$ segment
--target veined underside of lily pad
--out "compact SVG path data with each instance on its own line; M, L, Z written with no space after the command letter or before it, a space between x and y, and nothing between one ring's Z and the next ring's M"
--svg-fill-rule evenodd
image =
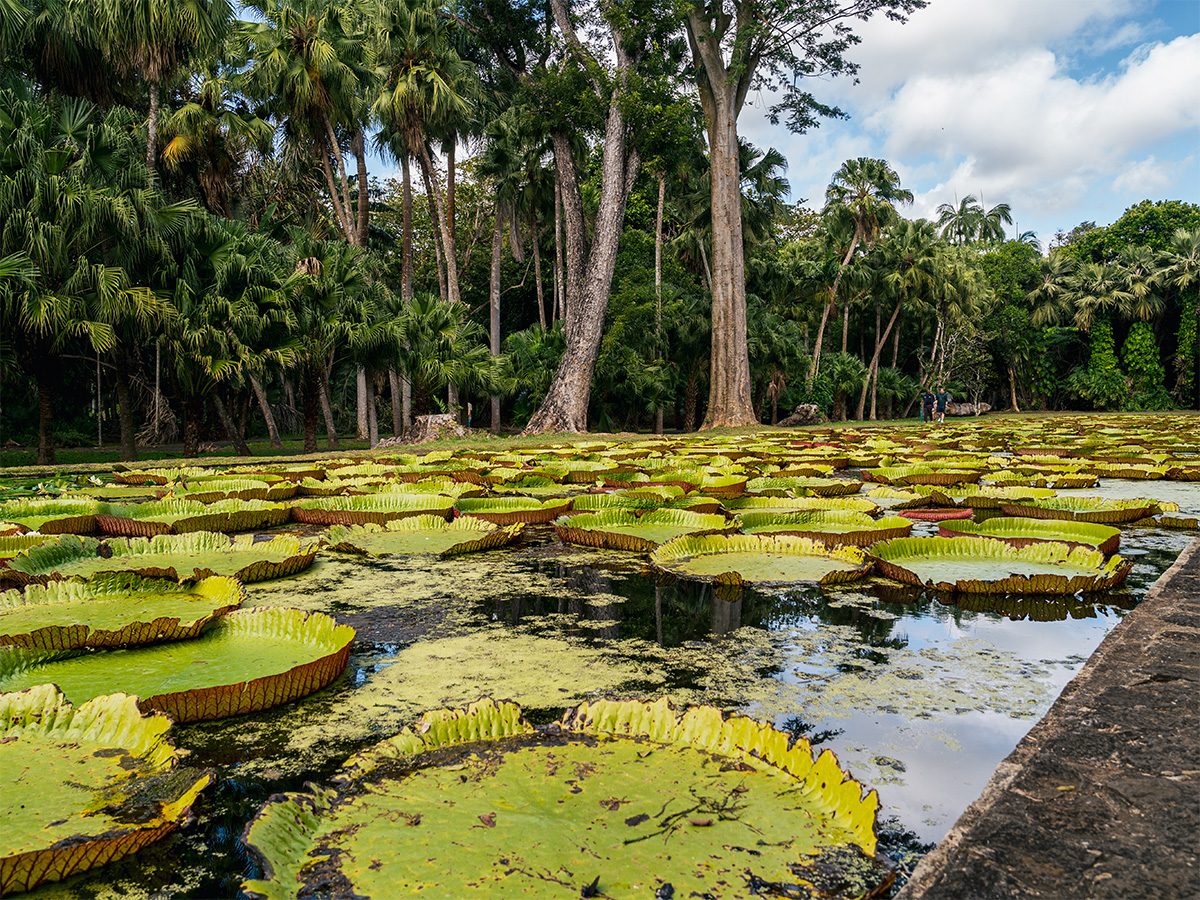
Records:
M85 653L48 653L9 647L0 649L0 691L22 690L38 684L55 683L72 702L80 703L103 694L119 692L138 695L142 711L162 711L181 723L221 718L264 710L308 695L328 685L344 671L355 632L350 626L338 625L325 614L278 608L258 608L228 613L198 639L136 648Z
M651 565L664 572L687 579L728 583L785 583L812 581L827 584L849 582L865 577L871 571L871 561L860 548L851 546L830 547L802 536L733 535L684 536L664 544L650 555Z
M236 579L218 576L182 583L166 579L148 579L134 574L101 575L88 581L71 580L29 585L23 589L0 592L0 645L59 651L87 648L110 648L194 638L221 616L239 607L245 599L245 589Z
M881 540L908 536L912 529L911 522L899 516L884 516L876 520L864 513L840 510L827 510L781 514L768 512L746 512L737 517L738 526L746 534L783 534L803 537L832 546L840 544L867 546Z
M132 537L151 537L159 534L186 533L199 531L228 532L247 531L275 527L286 523L290 518L290 509L286 505L259 500L227 499L208 504L188 499L173 498L147 503L112 507L96 515L99 530L108 535Z
M541 524L553 521L571 508L572 502L570 498L549 499L542 502L534 498L516 497L494 497L490 498L464 498L456 501L455 508L459 513L499 525L510 525L519 523L532 524Z
M638 552L649 552L665 542L688 534L709 534L734 530L734 526L721 515L704 514L672 509L657 509L639 515L632 511L614 510L563 517L554 522L555 531L561 540L571 543L608 549Z
M295 574L311 565L317 551L316 543L304 543L294 536L283 535L256 542L252 534L232 537L207 531L180 535L159 535L152 538L113 539L102 543L91 539L66 536L52 544L42 544L15 557L7 570L0 571L0 577L9 577L21 584L46 582L73 576L86 577L109 572L128 572L150 577L182 579L219 575L231 576L248 583Z
M128 855L166 835L185 821L192 805L211 777L205 772L177 769L178 755L166 738L171 720L160 715L141 716L136 698L122 694L104 695L75 708L53 685L48 684L0 696L0 865L0 895L30 890L42 883L56 881Z
M93 534L97 531L96 514L100 507L99 502L90 497L68 497L20 499L0 502L0 523L11 523L23 531L47 534L75 534L86 535Z
M392 520L421 515L439 515L446 519L451 518L454 504L453 498L441 495L427 494L379 493L355 496L337 496L302 500L292 504L292 517L303 524L328 525L383 524Z
M328 539L331 550L377 556L408 554L436 554L444 558L505 547L519 539L525 528L523 522L502 527L472 516L461 516L449 522L439 516L418 516L389 522L385 525L341 526L331 528Z
M1107 590L1122 584L1132 568L1132 563L1114 555L1106 560L1103 553L1082 547L1072 548L1058 542L1043 542L1017 549L999 540L983 536L905 538L882 542L872 547L871 552L881 573L901 582L947 592L1014 594L1069 594Z
M265 878L243 884L250 896L280 900L315 891L325 897L476 896L580 896L590 884L603 897L741 897L765 884L798 892L820 880L815 864L836 855L860 866L838 872L842 893L865 894L886 872L874 862L877 795L848 777L829 750L815 760L807 740L790 745L788 736L764 724L700 706L681 713L666 703L596 701L568 711L558 728L533 730L515 704L483 700L465 710L429 712L418 726L350 759L332 789L274 796L245 830L245 842L263 859Z
M1094 497L1055 497L1028 503L1002 503L1001 508L1005 515L1044 519L1060 519L1103 524L1117 524L1131 522L1153 515L1160 509L1152 500L1129 499L1125 500Z
M965 535L985 537L998 539L1018 548L1045 541L1057 541L1072 547L1081 546L1098 550L1106 555L1114 553L1119 549L1121 530L1112 526L1058 519L1037 519L1021 517L995 517L981 523L963 522L939 526L939 535L946 537Z

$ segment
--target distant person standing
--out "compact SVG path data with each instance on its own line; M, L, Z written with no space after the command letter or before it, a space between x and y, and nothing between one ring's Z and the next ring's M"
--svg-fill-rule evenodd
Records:
M944 423L944 419L947 406L951 399L951 397L943 386L939 385L936 396L936 401L937 423Z
M926 389L921 396L921 422L932 422L935 399L932 392Z

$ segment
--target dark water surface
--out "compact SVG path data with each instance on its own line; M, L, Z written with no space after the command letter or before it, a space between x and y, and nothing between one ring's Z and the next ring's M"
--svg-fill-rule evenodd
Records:
M754 715L834 752L854 776L880 792L886 846L910 866L926 844L938 841L1121 617L1188 543L1193 534L1138 526L1123 530L1121 553L1137 562L1126 588L1108 595L1015 608L1008 614L969 611L878 578L830 590L816 586L744 591L736 601L715 597L711 587L683 582L661 585L643 570L643 557L563 547L548 527L530 529L522 548L442 561L419 556L378 560L323 555L308 574L249 587L250 605L294 606L328 613L359 630L347 674L319 694L268 713L175 729L174 742L192 753L189 763L214 768L218 777L197 806L195 825L124 861L37 891L36 897L236 897L243 879L261 874L239 840L246 824L269 795L327 781L347 756L409 725L426 709L463 704L484 695L518 700L534 722L554 720L567 707L598 694L619 697L670 695L680 703L705 702ZM1200 485L1113 481L1087 495L1164 497L1181 504L1183 515L1200 513ZM922 524L913 533L935 533Z

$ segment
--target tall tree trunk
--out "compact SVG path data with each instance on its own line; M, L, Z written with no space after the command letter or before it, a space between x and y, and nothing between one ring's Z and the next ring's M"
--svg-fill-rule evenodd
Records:
M709 402L702 428L749 425L757 421L752 405L747 336L745 282L740 175L736 120L731 88L714 80L711 75L702 84L701 92L709 138L712 179L712 346Z
M146 167L148 176L148 182L151 181L156 170L157 150L157 132L160 109L160 85L158 79L148 79L149 85L149 111L147 125Z
M314 365L307 365L306 370L306 376L303 391L304 422L303 426L304 434L304 453L309 454L317 452L318 410L324 394L320 370Z
M439 287L439 296L445 302L448 298L448 289L443 248L443 243L439 236L441 233L439 225L434 224L435 234L433 242L435 252L436 265ZM433 182L421 165L423 181L425 186L430 218L431 222L436 224L439 220L438 207L435 195Z
M814 348L807 379L809 385L818 376L823 339L826 326L830 313L836 309L835 305L838 288L844 272L852 257L858 241L857 231L840 266L830 291L829 301L824 310L815 341Z
M394 367L389 367L388 371L389 387L389 393L391 404L393 436L399 437L403 434L406 424L403 406L402 390L399 377Z
M203 412L203 396L194 392L187 395L183 404L184 425L183 434L183 457L194 458L199 455L199 442L201 419Z
M447 225L453 242L455 235L456 207L456 131L452 129L444 146L447 160L447 184L446 203Z
M902 330L899 321L894 329L891 368L898 368L898 359L900 338Z
M356 157L357 169L357 206L356 239L356 245L365 248L367 244L369 220L369 192L364 135L361 127L356 127L352 144L352 150Z
M120 455L122 461L133 461L137 459L136 431L130 372L133 362L119 342L112 355L115 369L113 381L118 403L118 414L120 430Z
M566 349L544 400L527 425L525 433L584 432L593 371L599 348L627 199L641 162L637 150L627 148L627 128L619 102L612 102L607 115L601 175L601 188L591 247L587 245L582 202L573 156L565 134L552 134L557 168L564 188L563 205L566 237L565 322Z
M867 379L864 383L858 402L856 418L862 421L866 395L873 376L877 376L879 360L884 346L892 328L898 318L903 299L899 299L882 335L878 337L868 371ZM875 403L873 398L871 413L871 418L875 419Z
M271 448L282 449L283 446L273 412L268 400L264 387L255 374L249 373L249 379L267 427Z
M376 379L373 377L368 380L367 391L368 425L368 439L370 447L373 448L379 443L378 430L378 415L376 399Z
M551 316L551 325L556 319L564 317L565 303L563 297L565 291L564 278L564 258L562 212L562 196L561 185L557 167L557 154L554 178L555 225L555 253L554 286L555 290L554 305Z
M39 408L38 443L38 464L43 465L53 464L56 460L53 433L53 426L55 403L55 383L50 375L40 375L37 379L37 384Z
M247 444L239 433L236 425L219 393L219 389L214 389L211 395L212 403L227 437L233 445L237 456L248 456L252 455Z
M661 171L656 174L658 182L658 199L656 213L655 238L655 279L656 301L656 344L655 357L657 361L661 356L662 304L662 270L663 224L665 200L665 174ZM660 402L655 408L655 435L664 434L663 409Z
M684 408L684 418L682 430L686 432L695 431L699 394L698 373L696 364L694 364L689 367L688 377L685 385Z
M543 278L540 249L540 237L536 215L531 209L530 216L530 226L532 241L532 248L535 276L535 285L540 327L545 331L547 327L547 320L544 301Z
M358 365L356 369L356 440L368 440L369 436L368 409L368 383L367 374L364 366Z
M338 436L332 408L330 380L330 367L326 366L320 374L318 389L320 403L327 434L327 446L333 448L338 446Z
M1010 363L1007 367L1009 377L1010 391L1011 408L1013 412L1020 412L1018 404L1015 372L1013 367Z
M495 208L495 219L493 233L489 289L490 325L490 350L493 357L498 357L500 352L500 289L501 261L503 238L503 211L498 203ZM500 433L500 395L492 394L491 399L491 412L490 433L496 435Z
M850 297L843 299L843 319L841 345L841 350L843 353L847 352L849 324L850 304Z
M407 152L402 156L402 176L403 182L402 205L402 294L402 299L410 300L413 294L412 289L412 189L410 165L410 158Z
M454 234L450 231L447 208L447 204L438 188L436 172L427 148L422 144L418 148L418 159L426 184L428 192L432 199L436 218L435 227L441 239L441 250L446 273L446 298L451 302L459 302L460 298Z

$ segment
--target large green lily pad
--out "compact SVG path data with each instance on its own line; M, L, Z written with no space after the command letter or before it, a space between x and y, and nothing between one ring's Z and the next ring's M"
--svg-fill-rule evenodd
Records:
M0 502L0 523L11 523L24 531L35 531L45 534L93 534L97 531L96 514L101 506L93 497L65 497L20 499Z
M836 583L852 581L867 576L872 566L862 549L851 546L826 547L823 543L788 535L708 535L682 537L664 544L651 554L650 561L655 568L683 578L708 581L767 583L787 583L805 581Z
M447 520L452 516L454 499L443 495L395 493L388 492L356 496L337 496L305 499L292 504L292 516L297 522L320 525L382 524L392 520L421 515L439 515Z
M881 507L864 497L799 497L795 498L781 497L751 497L750 496L722 501L724 506L730 512L736 514L751 512L791 513L808 511L831 510L844 510L870 514L878 513Z
M746 896L766 885L789 896L809 896L821 864L835 857L861 865L859 872L838 870L839 893L865 894L884 871L872 863L878 797L848 777L829 750L814 761L810 745L750 719L724 717L711 706L676 712L664 699L654 703L598 701L568 711L559 727L538 731L525 722L515 704L484 700L465 710L428 713L419 725L349 760L334 789L274 796L248 827L244 839L264 862L265 878L243 884L249 896L274 900L314 894L329 898L414 896L713 897Z
M286 523L290 518L290 508L284 504L255 500L226 499L207 504L187 499L173 498L139 504L111 507L96 515L98 526L104 534L134 537L149 537L160 534L202 531L223 532L247 531L275 527Z
M572 500L568 498L541 500L525 497L493 497L476 499L466 498L456 500L455 507L459 513L487 521L499 525L509 525L517 523L538 524L550 522L562 515L571 508Z
M660 509L646 512L640 516L629 510L615 510L562 517L554 522L554 528L560 539L570 543L624 551L648 552L665 542L687 534L705 534L733 530L733 526L721 515L705 514L673 509Z
M295 574L311 565L317 551L316 543L304 543L294 536L283 535L256 542L252 534L233 537L211 532L195 532L182 535L159 535L152 538L113 539L103 543L90 539L67 536L56 542L39 545L15 557L6 571L24 583L50 581L72 576L88 577L106 572L130 572L150 577L172 578L177 580L215 575L228 575L247 583Z
M53 685L47 684L16 693L0 694L0 863L0 894L30 890L42 883L56 881L130 854L161 838L185 821L197 796L211 779L207 773L175 769L179 756L165 737L171 721L163 715L141 716L136 698L121 694L105 695L74 708Z
M821 542L829 546L840 544L867 546L880 540L907 536L913 527L910 521L898 516L883 516L877 520L866 514L848 510L820 510L816 511L779 514L771 512L745 512L736 518L741 531L747 534L789 534Z
M939 534L948 537L967 535L995 538L1004 541L1014 547L1021 547L1044 541L1057 541L1072 546L1082 546L1099 550L1106 555L1116 552L1119 547L1121 533L1119 528L1099 524L1057 519L1037 519L1021 517L995 517L980 523L965 521L946 522L939 525Z
M1155 514L1159 509L1154 501L1146 499L1111 499L1095 497L1066 497L1049 498L1025 503L1001 503L1001 508L1006 515L1044 519L1058 519L1105 524L1116 524L1135 521Z
M525 528L523 522L502 527L472 516L461 516L449 522L439 516L418 516L388 522L383 526L369 524L361 526L335 526L329 531L330 550L377 556L412 554L437 554L444 558L469 553L490 550L505 546L519 539Z
M345 670L355 629L337 624L328 616L291 609L261 608L231 612L196 640L90 653L49 654L20 648L0 647L0 691L22 690L40 684L55 683L72 702L79 703L104 694L119 692L138 695L142 711L163 711L180 723L221 718L262 710L303 697L329 684Z
M1072 547L1056 542L1042 542L1017 549L1001 540L970 536L902 538L873 545L871 551L881 572L892 579L946 592L1070 594L1106 590L1123 583L1133 564L1114 555L1106 560L1103 553L1082 547Z
M71 580L29 585L23 589L0 592L0 643L45 650L69 650L87 647L116 647L193 638L219 617L243 604L245 590L236 579L216 576L185 583L127 575L99 575L89 581Z
M19 534L13 535L0 536L0 566L7 566L8 560L33 547L56 539L53 535L33 534Z

